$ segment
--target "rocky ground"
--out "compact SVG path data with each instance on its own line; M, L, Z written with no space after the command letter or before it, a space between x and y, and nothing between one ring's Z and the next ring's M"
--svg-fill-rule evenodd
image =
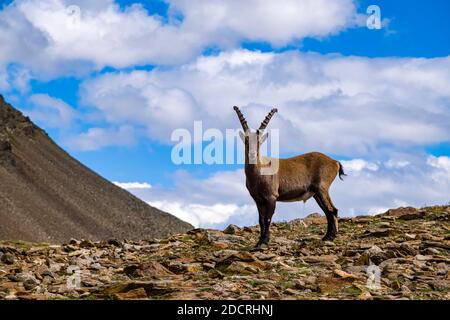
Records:
M450 299L450 207L430 207L425 209L403 208L391 210L381 215L340 219L340 235L334 242L324 242L320 240L326 226L325 218L317 214L289 222L277 223L272 226L272 238L270 248L258 251L251 250L259 235L259 228L230 226L223 231L197 229L162 240L134 241L120 242L116 240L93 242L86 240L71 240L68 244L57 245L16 242L0 242L0 299Z

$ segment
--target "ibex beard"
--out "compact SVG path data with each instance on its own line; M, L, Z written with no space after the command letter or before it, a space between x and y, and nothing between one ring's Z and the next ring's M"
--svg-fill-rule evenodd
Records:
M235 105L234 109L237 114L243 129L240 136L245 145L245 164L246 186L257 207L259 215L260 237L256 247L260 248L264 245L268 245L270 237L270 226L277 202L307 201L312 196L325 214L327 219L327 230L323 240L332 241L337 236L338 228L338 210L334 205L329 194L329 189L338 174L341 180L345 175L341 163L319 152L312 152L285 159L278 159L263 157L260 153L260 146L266 141L268 134L264 131L272 117L279 110L275 108L270 111L256 132L251 131L241 111ZM275 161L277 170L268 173L267 167L272 168Z

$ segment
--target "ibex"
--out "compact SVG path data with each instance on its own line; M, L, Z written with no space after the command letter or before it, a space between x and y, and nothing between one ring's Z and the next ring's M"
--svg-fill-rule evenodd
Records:
M330 186L338 174L341 180L345 174L341 163L319 152L313 152L285 159L266 158L260 155L260 146L267 139L268 133L263 133L270 120L277 111L276 107L270 111L256 132L251 132L245 119L238 107L234 107L244 131L239 134L245 145L245 164L246 186L257 207L259 214L260 237L256 247L260 248L264 245L268 245L270 236L270 226L277 202L305 201L313 197L325 214L327 219L327 230L323 240L332 240L336 237L338 230L338 212L329 195ZM278 170L272 174L263 173L264 167L274 160L278 162Z

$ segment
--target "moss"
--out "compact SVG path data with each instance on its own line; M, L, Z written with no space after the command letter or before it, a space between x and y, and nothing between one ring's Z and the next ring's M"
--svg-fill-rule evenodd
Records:
M23 241L10 241L10 243L14 245L17 250L22 251L26 251L30 250L33 246L38 246L38 244L34 245L31 243Z
M252 280L250 281L250 285L253 287L257 287L264 284L265 283L267 282L263 281L256 279L257 280Z
M261 299L260 295L259 295L255 293L251 293L251 299L254 300L260 300Z
M286 278L290 279L289 278L291 277L291 273L287 272L289 271L284 270L280 270L278 273L281 277Z
M184 235L180 240L180 241L185 242L190 241L194 241L195 239L195 237L190 235Z
M309 264L299 261L295 263L294 266L300 269L306 268L309 269Z
M296 287L296 286L295 282L289 280L287 281L283 281L278 284L283 288L287 289L290 288L292 289Z
M240 245L244 246L248 246L249 244L249 242L245 240L240 240Z
M362 291L358 288L354 286L350 286L345 288L344 288L343 292L348 295L355 296L360 295Z
M443 250L441 250L437 255L446 257L450 255L449 254L447 251Z

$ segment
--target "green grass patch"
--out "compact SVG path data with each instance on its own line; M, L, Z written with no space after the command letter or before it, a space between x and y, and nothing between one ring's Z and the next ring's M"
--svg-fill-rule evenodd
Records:
M184 235L180 240L184 242L191 241L195 240L195 237L190 235Z
M266 283L267 282L263 281L256 279L257 280L252 280L249 282L252 287L257 287Z
M353 286L349 286L349 287L344 288L343 292L348 295L355 296L360 295L362 291L358 288Z

